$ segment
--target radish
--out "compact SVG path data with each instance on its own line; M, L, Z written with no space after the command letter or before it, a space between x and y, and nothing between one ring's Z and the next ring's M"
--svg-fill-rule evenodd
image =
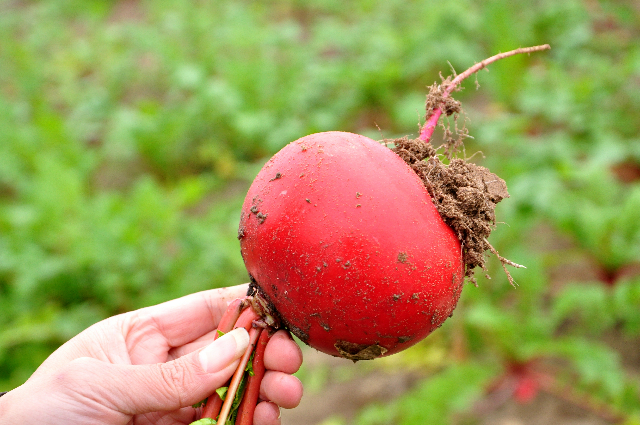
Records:
M394 151L364 136L341 132L319 133L304 137L286 146L265 165L251 185L242 208L239 233L242 255L253 284L255 295L272 315L279 317L285 326L304 342L325 353L354 360L370 359L399 352L420 341L451 316L459 298L465 277L472 278L473 267L484 266L484 251L493 250L486 239L495 223L494 205L508 195L504 181L484 168L450 156L449 166L444 165L428 142L441 114L460 112L459 104L448 97L461 81L491 62L509 55L548 48L543 46L501 54L481 62L442 87L433 86L427 104L427 122L418 141L396 140ZM453 139L448 148L451 154L455 153L457 140ZM503 264L517 265L499 256Z
M248 304L262 318L254 322L253 342L259 338L259 331L285 327L307 344L323 352L355 361L371 359L396 353L417 343L441 325L454 311L465 281L473 281L474 268L484 268L487 250L498 257L512 285L513 281L505 266L523 267L500 256L487 239L496 222L494 211L496 204L509 195L504 181L486 169L456 157L466 136L466 128L445 128L444 152L440 154L430 144L431 135L442 114L458 116L461 105L450 97L461 81L494 61L511 55L550 49L546 45L519 49L494 56L475 65L453 79L431 87L427 100L426 122L417 140L405 138L381 143L360 135L336 131L309 135L287 145L267 162L253 182L243 204L238 234L243 258L251 279L250 296L238 306L230 306L228 322L238 320L239 311ZM225 400L218 422L226 423L232 401ZM239 378L234 376L232 386L238 387ZM254 387L246 392L256 394Z
M253 182L243 205L239 231L242 255L257 292L290 330L304 342L323 352L356 360L373 358L397 352L419 341L436 328L452 313L460 294L464 277L460 241L439 215L426 188L416 173L392 150L366 137L344 132L328 132L307 136L286 146L268 162Z

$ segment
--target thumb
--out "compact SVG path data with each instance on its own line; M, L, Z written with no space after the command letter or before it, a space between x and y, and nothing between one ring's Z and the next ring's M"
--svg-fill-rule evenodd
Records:
M115 410L131 415L160 411L171 411L197 403L210 395L216 389L224 385L232 375L238 364L238 360L249 345L249 336L245 328L238 328L224 335L202 349L169 362L149 365L111 365L107 380L101 380L103 387L111 394L105 394L105 401L109 400Z

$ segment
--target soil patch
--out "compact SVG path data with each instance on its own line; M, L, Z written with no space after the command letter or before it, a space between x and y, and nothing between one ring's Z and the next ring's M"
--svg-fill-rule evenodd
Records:
M484 167L472 163L463 158L456 157L464 148L463 140L469 136L465 126L458 127L458 117L462 111L460 103L448 96L444 96L444 91L449 83L448 78L440 85L432 85L426 102L427 120L436 108L440 108L446 115L454 115L454 129L448 124L441 124L444 131L443 153L439 154L431 144L419 139L402 138L391 141L395 146L391 149L410 166L422 180L443 220L452 228L461 242L465 267L465 276L475 284L474 270L477 266L486 271L485 253L489 251L499 258L512 286L514 282L504 265L520 266L500 256L487 240L491 232L496 226L495 208L497 203L509 196L505 181Z
M432 198L437 209L443 219L454 231L461 242L465 267L465 276L475 283L473 275L475 267L486 269L485 251L497 254L503 264L511 264L511 262L499 256L487 239L496 225L495 208L497 203L509 196L506 184L502 179L484 167L471 163L459 158L452 158L448 164L443 163L434 147L418 139L412 140L405 137L394 141L393 151L401 157L416 173L420 177Z

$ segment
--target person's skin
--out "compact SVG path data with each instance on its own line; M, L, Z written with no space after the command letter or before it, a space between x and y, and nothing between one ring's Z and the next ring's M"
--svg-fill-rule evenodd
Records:
M0 424L111 424L155 424L159 425L188 424L198 418L198 410L191 407L225 384L234 372L248 339L247 332L243 329L231 332L213 342L216 327L229 302L246 294L247 285L200 292L155 306L112 317L90 327L63 345L51 355L23 385L0 397ZM264 360L267 371L261 386L260 401L255 411L254 425L276 425L280 423L279 407L292 408L298 405L302 396L302 384L293 374L302 364L301 350L286 331L278 331L272 337L266 348Z

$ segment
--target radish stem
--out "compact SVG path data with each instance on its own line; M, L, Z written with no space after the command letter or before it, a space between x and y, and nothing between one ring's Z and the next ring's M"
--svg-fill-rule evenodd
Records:
M451 93L464 79L486 67L490 64L504 58L518 54L529 53L550 49L550 45L547 44L543 45L516 49L511 51L498 54L484 60L476 64L454 78L446 87L442 96L444 98L448 97ZM419 139L427 143L429 142L434 130L443 111L440 107L436 107L431 115L427 117L427 122L422 128Z
M236 393L241 382L246 368L259 336L264 331L261 327L252 328L249 332L250 339L250 343L242 357L229 385L217 422L219 424L225 424L229 415Z
M219 413L223 403L221 397L217 393L213 393L207 400L207 402L203 410L201 417L204 418L208 418L215 419Z
M268 330L264 330L259 337L253 360L253 375L248 377L245 393L238 409L238 414L235 425L252 425L255 410L259 396L261 383L266 371L264 360L265 349L270 337Z
M253 328L253 322L260 320L260 316L251 308L246 308L240 315L238 319L233 327L235 329L243 327L248 331Z
M237 328L245 328L249 332L250 338L250 344L243 356L228 386L227 394L224 403L216 391L207 400L202 413L202 418L208 418L215 419L220 415L217 422L224 424L230 412L231 407L249 359L255 347L258 338L262 332L262 327L254 327L254 321L260 320L260 316L251 307L247 297L237 299L231 302L221 319L214 339L218 338L220 332L225 333ZM265 367L261 360L262 367ZM219 420L223 417L223 421Z
M214 336L214 340L218 338L222 332L222 334L226 333L232 330L237 322L242 312L249 304L246 297L233 300L228 306L219 322L218 327ZM208 397L202 413L202 418L208 418L215 419L219 413L222 405L222 401L219 395L215 392Z
M220 336L220 333L224 334L232 330L237 322L241 313L250 305L247 301L247 297L234 299L228 306L218 325L217 331L214 337L215 340Z

